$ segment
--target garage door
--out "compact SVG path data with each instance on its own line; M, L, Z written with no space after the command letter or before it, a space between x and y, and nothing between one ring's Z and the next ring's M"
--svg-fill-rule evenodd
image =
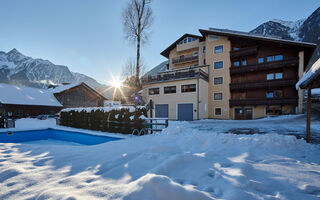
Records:
M155 104L155 117L158 118L168 118L168 104Z
M193 119L193 104L178 104L178 120L181 121L192 121Z

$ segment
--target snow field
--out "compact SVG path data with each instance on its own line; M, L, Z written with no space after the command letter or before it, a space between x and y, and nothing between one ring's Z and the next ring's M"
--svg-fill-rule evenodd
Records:
M185 122L173 122L161 134L138 137L134 137L93 146L80 146L45 144L38 143L4 144L0 144L0 199L131 199L160 199L267 199L316 199L320 197L320 146L315 144L308 144L303 140L297 140L294 136L274 134L246 135L222 134L218 128L214 131L203 131L193 128L194 124Z

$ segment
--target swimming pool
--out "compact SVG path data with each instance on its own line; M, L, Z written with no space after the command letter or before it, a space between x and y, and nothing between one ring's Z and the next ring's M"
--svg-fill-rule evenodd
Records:
M68 131L53 129L47 129L43 130L22 131L10 132L0 132L0 143L22 143L38 141L40 142L43 141L60 141L80 144L83 145L94 145L121 139L122 138L117 138L105 136L100 136L87 134L78 132Z

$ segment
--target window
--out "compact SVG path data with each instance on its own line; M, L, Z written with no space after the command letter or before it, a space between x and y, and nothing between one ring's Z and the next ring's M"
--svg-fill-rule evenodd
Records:
M281 55L276 55L275 57L275 61L279 61L283 60L283 55L279 54Z
M223 47L221 44L220 46L216 46L214 49L214 53L217 54L218 53L222 53L223 51Z
M204 45L203 49L203 53L206 53L206 47Z
M212 41L217 40L219 37L220 36L210 35L209 36L209 40Z
M275 79L282 79L283 77L283 73L276 73L275 75Z
M206 59L204 59L203 62L204 65L206 65Z
M282 114L282 110L281 106L277 105L272 105L274 106L267 106L266 109L266 115L280 115Z
M266 98L279 98L283 97L283 91L281 90L275 90L273 91L268 91L266 96L268 97Z
M214 85L224 84L223 83L223 77L215 77L214 80Z
M264 58L258 58L258 63L264 63Z
M149 91L149 95L154 95L159 94L159 90L160 92L159 88L150 88Z
M245 60L242 61L242 66L246 66L247 65L247 61Z
M268 56L267 58L267 62L273 62L274 60L274 56Z
M269 93L268 91L266 97L269 98L273 98L274 96L274 95L273 91L270 91Z
M164 94L167 94L176 93L176 86L167 86L169 87L164 87Z
M267 80L282 79L283 77L283 73L279 72L280 73L271 73L267 74Z
M282 90L275 90L274 92L274 96L275 98L279 98L283 97L283 93Z
M193 54L194 56L198 56L198 51L195 51Z
M196 84L190 84L188 85L182 85L181 87L181 91L182 93L187 92L195 92L196 90Z
M236 51L240 50L240 48L236 47L234 47L233 50Z
M187 37L183 39L179 44L185 44L191 42L196 41L196 38L191 37Z
M187 43L188 41L188 39L186 37L183 41L183 43Z
M214 93L214 100L222 100L223 98L223 97L222 93Z
M272 73L268 74L267 75L267 80L273 80L274 78L274 74Z
M214 69L219 69L223 68L223 61L218 61L220 62L214 62Z
M233 61L233 65L236 67L240 66L240 62L239 61L235 61L234 63Z
M221 108L215 108L215 115L216 115L220 116L222 112Z
M182 60L184 59L184 55L182 55L179 57L181 61Z

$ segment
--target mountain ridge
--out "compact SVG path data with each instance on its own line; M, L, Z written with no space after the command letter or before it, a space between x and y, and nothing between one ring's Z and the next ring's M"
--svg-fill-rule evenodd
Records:
M101 84L91 77L77 72L70 71L68 67L63 65L56 65L49 61L39 58L34 58L24 55L15 48L7 52L0 51L0 82L12 84L23 85L33 87L43 88L47 88L51 84L73 83L80 82L84 82L90 86L100 91L104 91L109 86ZM106 92L104 96L110 97L110 92Z
M314 63L320 56L320 34L319 36L320 30L320 6L309 16L305 19L301 19L296 21L288 21L277 19L271 20L259 25L248 33L263 35L261 36L275 36L280 37L283 39L293 40L295 41L308 42L317 44L317 48L315 53L311 59L311 63Z

